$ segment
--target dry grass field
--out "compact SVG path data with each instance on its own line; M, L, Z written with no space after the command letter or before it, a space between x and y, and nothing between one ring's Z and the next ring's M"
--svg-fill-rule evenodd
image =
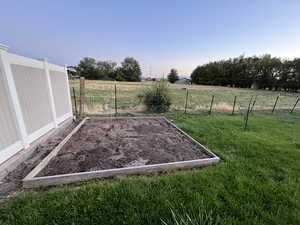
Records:
M295 103L299 93L291 93L275 91L256 90L248 89L234 88L214 86L194 85L189 85L169 84L171 90L172 104L171 108L173 111L184 110L186 94L186 90L188 89L188 98L187 111L197 112L198 111L209 110L213 94L214 97L213 111L230 112L232 111L233 102L235 95L237 98L236 107L236 111L241 111L247 108L250 98L257 99L253 110L271 110L273 106L277 96L280 96L276 109L290 109ZM114 112L114 89L115 83L117 88L117 103L119 112L139 111L143 111L144 109L139 98L145 89L150 87L154 82L119 82L92 80L86 80L86 103L85 112L89 114L110 113ZM79 98L79 80L70 80L70 86L75 88L76 97Z

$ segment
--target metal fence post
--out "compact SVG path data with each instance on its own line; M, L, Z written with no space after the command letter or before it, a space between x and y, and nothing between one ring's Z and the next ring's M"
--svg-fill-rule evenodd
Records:
M212 111L213 101L214 103L214 97L216 96L212 95L211 103L210 106L209 115L211 115Z
M294 105L290 112L290 113L294 113L293 112L296 107L296 106L298 103L300 99L299 97L298 97L295 104Z
M84 77L80 77L80 107L79 111L80 115L83 115L84 114L84 110L85 96L85 79Z
M272 111L273 114L274 112L276 107L279 97L278 95L277 97L274 104Z
M234 115L235 110L236 100L237 96L235 96L234 99L232 113L230 114Z
M117 87L115 83L114 88L114 99L115 113L115 117L117 114Z
M249 104L247 110L246 116L244 122L244 130L246 130L248 125L248 120L249 116L250 108L252 102L252 98L253 98L252 96L249 102Z
M185 104L185 108L184 113L186 113L188 100L188 90L187 88L186 93Z
M251 114L252 112L252 111L254 108L254 106L256 102L257 96L256 96L251 107L250 112Z

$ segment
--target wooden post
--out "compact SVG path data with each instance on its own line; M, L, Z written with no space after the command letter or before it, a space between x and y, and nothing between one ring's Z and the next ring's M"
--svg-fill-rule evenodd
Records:
M277 97L274 104L272 111L273 114L274 112L276 107L279 97L278 95Z
M115 109L115 116L117 116L117 87L115 83L114 88L114 101L115 105L114 103Z
M188 100L188 90L187 88L186 93L185 104L185 108L184 113L186 113Z
M250 110L250 106L251 106L253 96L252 98L251 96L251 99L250 99L246 114L246 116L244 122L244 130L246 130L248 125L248 119Z
M254 108L254 106L256 102L257 96L256 96L251 107L250 112L251 114L252 112L252 111Z
M234 99L232 113L230 114L234 115L235 110L236 100L237 96L235 96Z
M296 106L298 103L300 99L299 97L298 97L295 104L294 105L290 112L290 113L294 113L293 112L296 107Z
M80 77L80 107L79 111L80 115L83 115L84 113L85 96L85 79L84 77Z
M211 115L212 111L213 101L214 103L214 97L216 96L212 95L211 103L210 106L209 115Z
M77 111L77 107L76 96L75 89L74 87L72 88L73 90L74 105L75 111L75 116L77 116L78 112Z

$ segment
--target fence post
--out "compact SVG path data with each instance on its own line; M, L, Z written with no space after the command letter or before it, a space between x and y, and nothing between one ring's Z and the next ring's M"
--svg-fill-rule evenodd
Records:
M84 114L84 110L85 98L85 79L84 77L80 77L80 103L79 114L82 115Z
M184 113L186 113L188 100L188 90L187 88L186 93L185 104L185 108Z
M51 111L55 128L59 127L58 126L58 124L57 119L55 106L53 93L52 88L51 82L49 69L48 67L48 63L46 58L42 59L42 60L44 64L44 69L46 76L48 89L49 91L49 96Z
M231 114L234 115L235 110L236 100L237 96L235 96L234 99L233 107L232 112Z
M115 82L114 89L114 101L115 105L114 103L115 107L115 116L117 116L117 86Z
M246 130L248 125L248 119L250 110L250 106L252 102L252 98L253 98L252 96L249 102L249 104L247 110L246 116L244 120L244 130Z
M255 96L255 98L251 107L250 112L251 114L252 112L252 111L256 102L257 96Z
M65 75L66 73L65 77L67 86L67 90L69 91L67 91L69 106L70 112L72 115L73 117L72 103L70 89L70 87L69 80L70 82L69 78L67 66L65 64L64 68L65 66Z
M214 97L216 96L212 95L211 103L210 106L209 115L211 115L213 103L214 101Z
M300 97L298 97L295 104L294 105L290 112L290 113L294 113L293 112L296 107L296 106L298 103L300 99Z
M75 113L76 117L78 113L77 111L77 107L76 98L75 88L74 87L72 88L73 92L74 103Z
M23 116L16 88L14 81L12 72L11 70L9 61L7 59L7 53L8 47L3 45L0 45L0 63L2 64L3 70L4 79L6 79L9 93L12 101L12 106L15 112L17 125L19 129L22 142L24 148L28 148L29 147L29 143L27 138L28 136Z
M272 111L273 114L274 112L279 98L279 95L278 95L275 101Z

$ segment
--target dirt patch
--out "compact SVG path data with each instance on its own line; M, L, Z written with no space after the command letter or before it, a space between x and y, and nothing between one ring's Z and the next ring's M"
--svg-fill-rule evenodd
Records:
M163 118L114 118L108 119L98 118L94 118L87 121L71 138L63 147L59 152L37 176L46 176L71 173L91 171L116 168L164 163L197 159L212 157L200 146L189 139L187 136L180 132Z
M214 111L215 110L226 111L232 111L232 108L234 108L230 105L226 103L219 103L213 106Z
M69 133L73 130L77 123L72 123L67 127L59 131L51 137L44 142L38 145L29 158L23 162L14 170L7 175L0 183L0 203L5 201L12 197L17 195L21 191L22 185L22 179L36 166L42 161L44 157L48 155Z

